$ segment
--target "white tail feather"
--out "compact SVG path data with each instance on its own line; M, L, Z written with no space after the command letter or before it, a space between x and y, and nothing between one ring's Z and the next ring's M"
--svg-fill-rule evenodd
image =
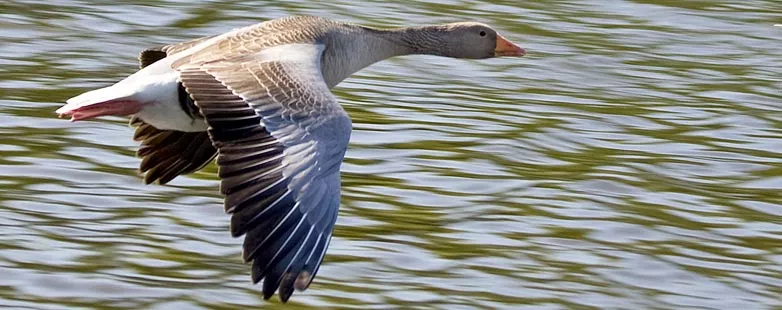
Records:
M142 69L113 85L107 87L89 91L67 100L67 104L56 111L59 114L65 113L81 107L104 102L121 99L131 99L146 103L160 100L165 102L176 98L176 85L178 74L170 66L172 60L167 58Z
M119 87L115 83L115 85L86 92L67 100L65 105L57 110L56 113L61 114L86 106L99 103L120 99L125 99L133 95L133 92L128 90L127 88Z
M148 66L111 86L87 92L67 100L65 105L55 112L61 115L66 115L82 107L108 102L125 101L143 105L135 114L145 122L159 129L184 131L188 132L203 131L207 129L206 123L200 118L195 119L185 112L180 105L178 83L179 72L171 68L171 63L177 58L165 58Z

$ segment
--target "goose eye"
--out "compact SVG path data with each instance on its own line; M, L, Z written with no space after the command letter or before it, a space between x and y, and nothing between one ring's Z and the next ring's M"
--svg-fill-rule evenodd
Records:
M484 31L480 31L479 35L480 33L480 36L484 37L482 36L486 36L486 32Z

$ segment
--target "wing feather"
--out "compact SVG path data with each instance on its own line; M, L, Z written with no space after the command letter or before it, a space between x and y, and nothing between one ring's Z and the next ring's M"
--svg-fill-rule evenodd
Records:
M182 82L209 126L209 135L218 152L217 161L226 211L232 214L231 231L234 236L244 235L243 256L246 261L252 261L252 280L256 283L263 280L263 297L268 298L279 290L282 301L287 301L294 288L306 289L320 266L331 236L339 206L340 184L339 170L350 136L351 122L323 81L319 66L323 47L316 44L296 44L295 49L278 53L257 52L252 58L246 55L236 58L215 60L205 63L198 60L209 57L195 55L187 62L176 63ZM268 56L286 54L285 59Z

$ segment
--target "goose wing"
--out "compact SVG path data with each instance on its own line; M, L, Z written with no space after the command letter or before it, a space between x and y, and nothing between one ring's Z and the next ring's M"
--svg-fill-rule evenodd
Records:
M244 235L243 255L246 262L252 261L252 279L255 284L263 279L263 295L268 299L279 289L281 299L286 302L294 288L305 290L317 272L331 237L340 202L340 168L348 143L352 126L350 119L331 93L323 79L320 66L324 45L315 43L297 43L270 47L251 54L244 53L233 57L203 61L179 61L173 65L180 73L180 80L209 125L208 134L218 151L217 161L226 211L231 214L231 232L236 237Z

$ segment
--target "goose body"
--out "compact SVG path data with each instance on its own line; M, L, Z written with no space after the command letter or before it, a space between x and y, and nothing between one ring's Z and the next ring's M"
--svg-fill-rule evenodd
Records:
M244 235L243 259L252 263L253 283L263 280L263 296L268 299L278 290L283 301L287 301L294 289L303 290L309 286L318 270L330 241L340 202L340 168L350 137L352 122L329 90L353 73L376 62L395 56L421 54L478 59L500 56L522 56L524 51L498 34L491 27L477 23L461 23L382 30L310 16L297 16L268 21L222 34L144 51L139 55L142 69L111 86L87 92L70 99L56 112L75 121L106 115L132 115L131 124L137 128L133 139L142 142L138 154L142 159L140 170L145 174L145 182L165 183L179 175L197 171L216 157L226 211L232 215L230 229L235 237Z

